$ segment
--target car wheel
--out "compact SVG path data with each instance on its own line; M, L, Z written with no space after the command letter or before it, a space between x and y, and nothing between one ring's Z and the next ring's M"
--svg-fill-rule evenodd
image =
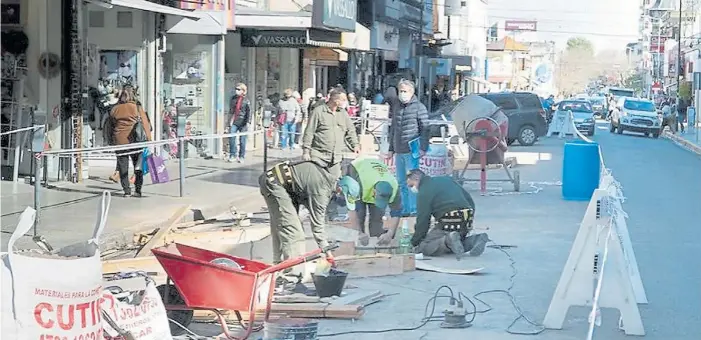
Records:
M624 133L623 132L623 129L620 125L617 129L617 133L620 134Z
M587 135L587 136L591 137L594 136L595 132L596 131L592 130L588 132Z
M659 132L654 132L656 133L652 133L652 137L655 138L659 138L660 134Z
M610 131L611 133L615 133L616 131L616 127L613 123L612 121L610 124Z
M530 146L534 144L536 142L537 138L536 132L533 126L529 125L526 125L521 127L519 131L518 138L519 144L523 146Z

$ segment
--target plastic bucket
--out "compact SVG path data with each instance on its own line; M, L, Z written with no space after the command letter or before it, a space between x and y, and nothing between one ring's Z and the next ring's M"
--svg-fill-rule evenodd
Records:
M562 195L565 200L582 201L587 201L591 199L594 191L599 186L601 166L600 161L600 151L598 143L582 141L565 142L564 151L562 181Z
M321 276L313 275L312 277L314 285L315 286L317 295L322 298L327 297L336 296L340 296L343 290L348 273L332 269L327 276Z
M318 325L317 321L301 319L278 319L264 322L264 340L317 340Z

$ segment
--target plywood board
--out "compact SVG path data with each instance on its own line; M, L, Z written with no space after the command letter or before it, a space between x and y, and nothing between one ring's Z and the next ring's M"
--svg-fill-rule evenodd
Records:
M380 291L376 290L374 291L352 291L351 293L331 301L330 305L359 305L366 306L377 301L383 297L383 295Z
M419 270L450 274L459 275L470 275L477 274L485 268L483 267L471 269L446 268L435 266L430 264L423 261L416 261L416 269Z
M207 243L215 243L218 245L235 245L262 240L270 235L270 227L236 227L234 228L228 228L220 230L191 232L187 231L170 233L163 238L166 243L177 243L204 248Z
M192 205L184 205L175 212L163 225L157 232L137 253L136 256L137 257L151 256L151 249L160 246L165 245L164 238L182 219L184 215L190 211Z

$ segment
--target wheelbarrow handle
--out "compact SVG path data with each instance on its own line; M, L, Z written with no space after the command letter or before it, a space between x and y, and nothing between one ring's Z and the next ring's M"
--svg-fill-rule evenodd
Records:
M337 248L340 246L336 243L322 248L318 248L302 255L302 256L285 260L280 263L267 268L259 273L261 274L267 274L277 272L306 262L310 262L317 259L321 257L321 254Z

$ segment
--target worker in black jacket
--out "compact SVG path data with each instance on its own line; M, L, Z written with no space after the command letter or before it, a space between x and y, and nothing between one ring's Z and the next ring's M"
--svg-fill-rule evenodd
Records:
M417 252L429 256L436 256L448 253L454 253L458 259L466 252L471 256L479 256L484 252L486 244L489 240L488 235L484 233L470 235L475 211L475 204L469 193L459 184L449 177L432 177L425 175L420 169L410 171L407 177L407 184L411 191L417 192L417 217L414 234L411 241ZM436 220L436 225L430 228L431 216Z

